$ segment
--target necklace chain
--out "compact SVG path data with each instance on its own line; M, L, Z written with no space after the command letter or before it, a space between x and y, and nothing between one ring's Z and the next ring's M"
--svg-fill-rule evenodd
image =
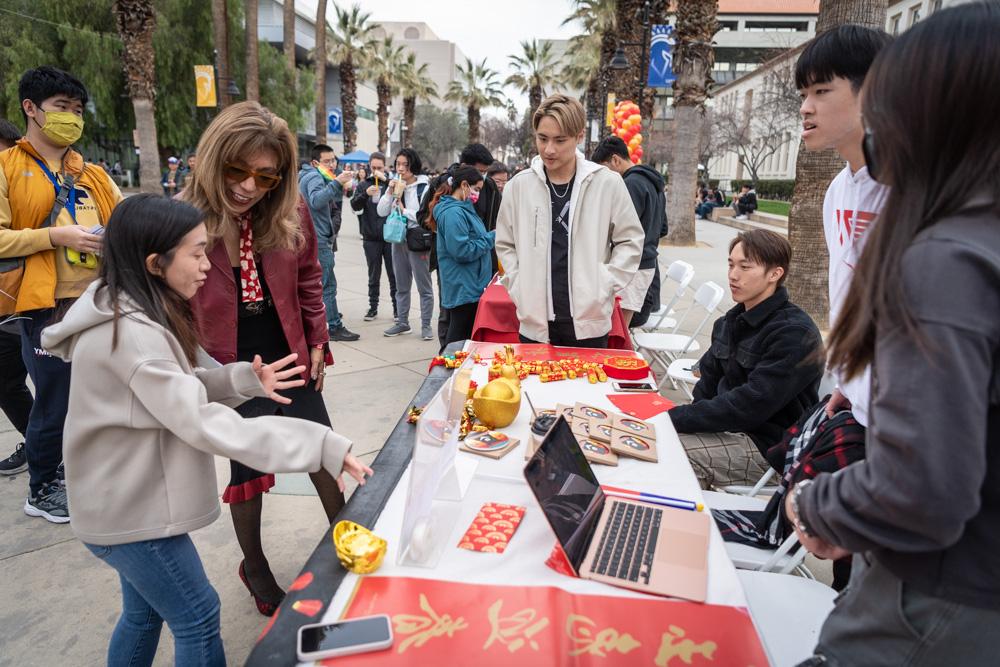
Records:
M549 180L549 186L552 192L558 199L562 199L566 197L570 188L572 184L572 179L566 183L562 194L560 194L556 188L556 185Z

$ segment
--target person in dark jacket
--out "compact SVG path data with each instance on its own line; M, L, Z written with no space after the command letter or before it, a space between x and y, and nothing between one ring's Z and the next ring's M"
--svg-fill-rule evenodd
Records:
M768 468L765 452L780 441L785 430L818 401L818 388L824 368L814 358L822 342L818 328L806 313L791 302L783 285L791 258L791 247L786 238L764 229L742 232L730 243L729 282L736 305L714 324L710 347L697 363L701 376L693 391L694 402L671 409L669 414L702 487L755 483Z
M850 380L873 368L865 461L793 486L786 499L785 512L804 548L824 559L854 554L851 581L824 623L810 665L997 665L996 630L1000 625L1000 285L1000 143L996 131L997 99L984 104L978 92L1000 78L1000 4L966 3L933 13L883 48L869 70L862 91L865 163L871 177L890 188L877 225L870 231L830 338L830 366ZM922 73L918 80L898 76L902 69ZM963 72L960 86L955 87L954 72Z
M484 178L474 167L462 166L455 170L448 179L448 194L440 195L440 190L432 203L430 225L435 229L442 308L449 310L448 328L440 350L452 342L469 339L472 333L478 302L491 277L490 258L495 239L495 231L487 231L471 203L476 193L480 196Z
M336 175L337 161L333 148L319 143L311 149L311 163L302 166L298 175L299 189L308 206L316 230L318 246L318 259L323 271L323 297L331 341L354 341L359 339L359 335L347 329L343 322L336 300L337 284L334 272L336 241L340 226L345 185L351 181L351 175L348 171Z
M754 187L749 184L743 184L738 196L734 198L734 209L737 214L736 219L745 219L757 209L758 205L757 196Z
M385 154L377 151L369 156L369 168L357 185L351 200L351 207L358 217L368 271L368 286L369 308L364 317L364 321L371 321L377 317L382 269L384 264L389 283L394 320L396 316L395 296L396 284L392 260L391 244L384 241L383 228L386 218L377 214L377 203L386 189L388 180L385 168Z
M658 265L658 249L659 239L667 234L667 222L665 209L664 180L658 172L646 165L633 165L625 142L617 136L610 136L599 142L590 159L622 175L645 233L642 254L637 274L621 293L621 306L626 325L634 327L645 324L651 311L659 305L660 284Z

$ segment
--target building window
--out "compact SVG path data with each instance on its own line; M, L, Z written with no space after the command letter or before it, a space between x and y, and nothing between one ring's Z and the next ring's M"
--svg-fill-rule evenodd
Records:
M900 27L902 16L901 14L895 14L890 20L890 28L889 32L894 36L898 36L900 29Z
M733 32L737 31L738 27L738 21L719 21L718 24L719 28L719 32Z
M745 25L746 32L808 32L808 22L757 21L747 21Z
M420 39L420 34L419 30L415 27L412 26L405 29L404 34L404 39L408 39L415 40Z
M935 12L941 9L942 5L942 0L932 0L930 10L931 13Z
M921 5L916 5L910 9L909 20L909 27L911 27L919 21L921 17Z

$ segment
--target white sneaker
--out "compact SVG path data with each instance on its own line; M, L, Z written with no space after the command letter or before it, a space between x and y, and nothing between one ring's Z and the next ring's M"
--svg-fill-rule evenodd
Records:
M739 215L735 216L736 221L737 220L747 220L748 218L748 216L744 215Z

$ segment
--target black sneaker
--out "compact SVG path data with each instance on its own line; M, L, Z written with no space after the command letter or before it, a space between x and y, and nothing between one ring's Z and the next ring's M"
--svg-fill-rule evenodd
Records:
M26 470L28 466L24 449L24 443L20 443L16 447L14 452L8 457L0 462L0 474L5 475L13 475Z
M371 321L377 318L377 308L371 307L364 316L364 321Z
M44 518L50 522L60 524L69 522L70 518L68 509L66 489L56 481L45 486L38 496L31 496L25 501L24 509L25 515Z
M65 479L65 471L64 462L62 462L58 465L56 473L58 482L61 486L65 487L66 484Z
M329 333L331 341L347 342L359 340L360 335L349 330L344 325L336 329L331 329Z

